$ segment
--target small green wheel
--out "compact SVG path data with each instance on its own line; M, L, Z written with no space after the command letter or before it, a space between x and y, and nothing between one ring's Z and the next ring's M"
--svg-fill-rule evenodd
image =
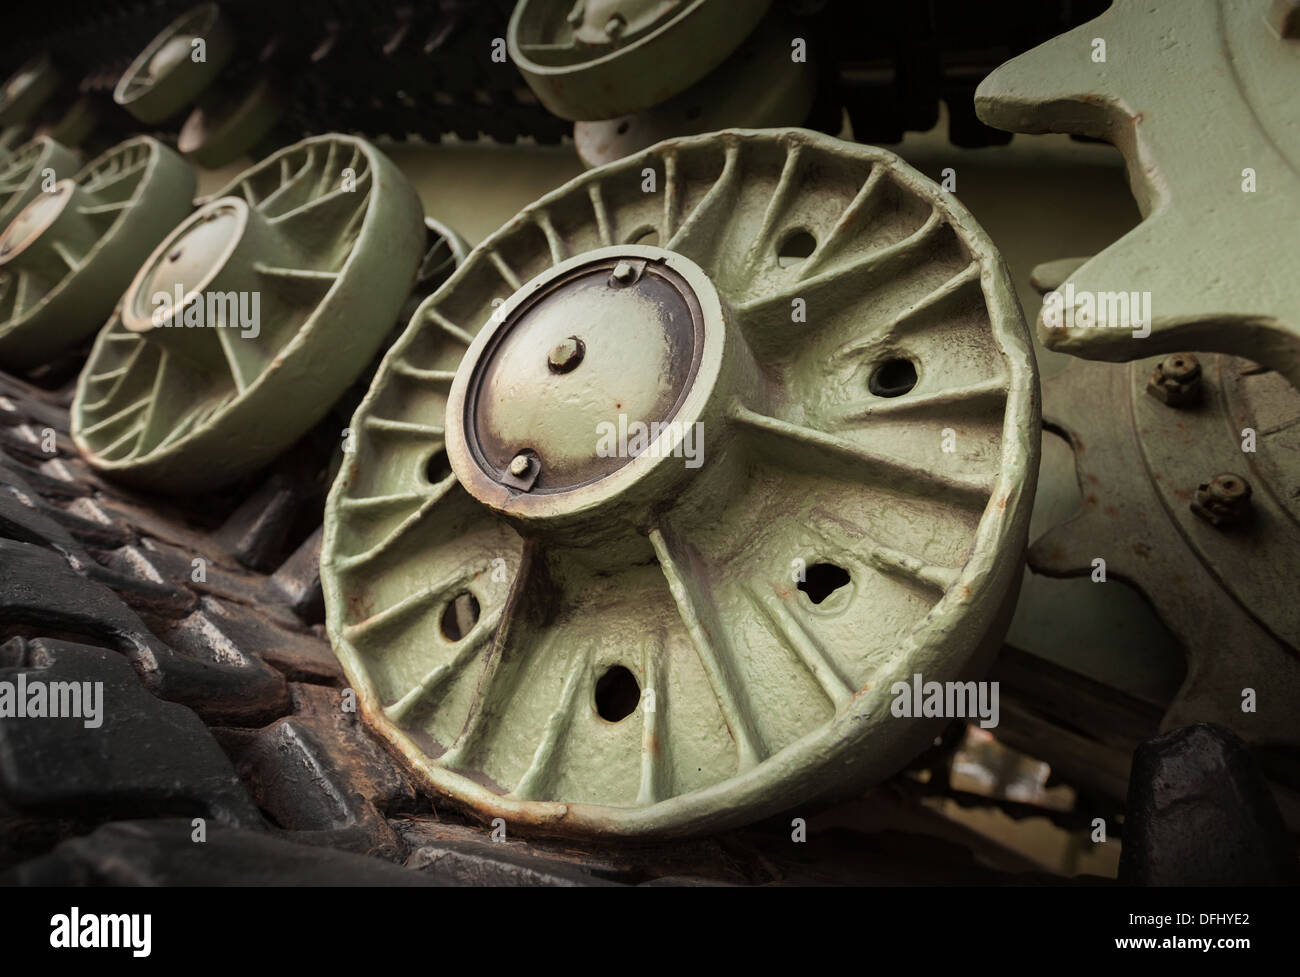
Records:
M14 369L35 367L91 335L104 324L142 260L170 228L191 209L195 182L193 172L178 155L152 138L140 136L121 143L94 159L70 178L60 179L48 192L37 192L0 235L0 362Z
M283 116L286 106L283 88L268 73L234 94L219 92L204 98L185 120L178 137L178 148L185 157L206 168L217 168L228 164L246 155L261 143Z
M562 118L576 120L607 119L650 108L691 86L719 65L754 30L773 0L522 0L515 7L507 31L509 55L543 105Z
M78 97L59 118L39 131L65 146L72 147L81 146L102 121L102 104L100 95L85 94Z
M195 7L178 17L150 41L119 80L114 90L114 100L141 122L152 124L163 122L194 102L213 82L233 56L235 37L217 4L207 3Z
M988 237L955 199L890 153L799 130L731 131L670 141L585 174L529 206L484 242L420 308L388 355L352 422L349 449L327 502L321 565L330 637L369 722L429 785L484 818L504 817L512 828L564 835L668 836L722 828L889 776L930 743L944 720L913 714L913 676L940 683L978 677L1000 645L1021 580L1040 438L1036 371L1027 330L1004 264Z
M304 140L275 154L241 174L168 235L144 263L122 299L122 308L102 331L80 377L72 411L72 436L89 463L107 474L160 491L179 492L220 486L270 461L321 419L379 349L410 289L425 243L419 199L396 167L367 141L347 136L328 135Z
M6 228L12 219L47 185L51 188L59 180L73 176L80 166L78 155L50 137L37 137L25 144L0 164L0 230Z
M768 17L732 55L707 76L680 93L644 111L613 119L575 122L574 143L580 157L588 167L600 166L640 151L666 139L730 128L766 128L804 125L812 110L817 92L816 66L808 62L795 62L790 56L790 31L782 18Z
M7 126L28 121L55 92L59 83L59 74L48 55L42 54L29 60L6 81L0 92L0 126Z

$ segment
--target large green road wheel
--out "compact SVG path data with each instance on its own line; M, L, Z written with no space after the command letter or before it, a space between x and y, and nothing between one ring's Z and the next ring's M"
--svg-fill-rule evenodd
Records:
M482 815L546 833L627 836L690 833L741 822L891 775L933 739L938 721L896 717L891 709L893 683L975 676L998 647L1019 587L1040 442L1036 373L1026 329L1003 263L986 235L952 197L888 152L797 130L733 131L672 141L588 173L535 202L486 240L420 309L384 361L351 426L350 449L327 503L321 570L331 639L371 724L433 787Z
M80 165L78 155L50 137L37 137L22 146L12 155L0 162L0 230L6 228L12 219L46 186L75 174Z
M14 369L36 366L90 336L104 324L140 264L166 232L191 209L195 183L193 172L176 153L149 137L137 137L119 144L96 158L70 178L59 180L50 191L37 193L0 234L0 362Z
M509 55L541 102L556 115L571 120L607 119L650 108L681 92L716 68L753 30L771 5L771 0L686 0L521 0L514 9L507 32Z
M207 3L195 7L178 17L158 34L134 60L119 80L114 90L114 100L141 122L152 124L163 122L194 102L213 83L234 54L235 42L231 29L215 3Z
M72 418L72 437L91 464L105 473L160 491L178 492L217 487L270 461L322 418L378 351L411 287L426 239L419 200L403 176L384 155L362 139L330 134L305 140L277 153L239 175L171 233L144 262L122 301L122 307L101 333L78 383Z

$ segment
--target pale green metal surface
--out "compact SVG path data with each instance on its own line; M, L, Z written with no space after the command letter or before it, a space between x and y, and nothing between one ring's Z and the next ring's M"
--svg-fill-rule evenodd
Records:
M178 17L153 39L128 67L114 89L114 100L141 122L152 124L164 121L194 102L214 81L233 55L236 39L216 3L206 3L195 7ZM193 41L204 40L204 61L195 61Z
M78 155L50 137L37 137L22 146L0 164L0 233L10 222L42 189L43 182L49 177L54 181L72 177L80 166Z
M1080 510L1032 544L1029 563L1036 572L1057 576L1084 576L1094 572L1094 559L1103 558L1108 576L1128 581L1145 595L1185 650L1188 672L1163 721L1166 730L1202 721L1224 725L1251 743L1296 746L1300 739L1292 713L1274 708L1243 711L1242 692L1249 687L1272 702L1293 702L1300 693L1300 612L1295 583L1300 573L1300 478L1294 460L1300 456L1300 393L1279 374L1237 357L1202 355L1203 391L1197 404L1170 406L1148 392L1149 377L1161 356L1123 365L1078 361L1044 383L1045 420L1071 438L1083 500ZM1225 472L1241 472L1253 488L1250 520L1240 527L1216 527L1192 512L1198 486ZM1243 428L1256 432L1255 451L1242 451Z
M104 328L79 379L72 411L72 436L88 461L100 470L159 491L178 492L217 487L271 460L322 418L379 349L409 291L424 245L422 218L415 192L387 158L363 139L330 134L305 140L273 155L237 177L157 246L124 296L121 309ZM178 284L184 299L173 307L183 315L211 315L225 294L260 303L256 329L206 323L204 328L180 328L155 315L157 293L174 294Z
M934 737L934 724L891 716L890 685L918 673L939 681L977 674L999 646L1018 588L1039 450L1037 381L1028 336L1001 258L965 209L892 154L799 130L733 131L672 141L580 177L531 205L482 244L418 313L386 358L351 427L350 449L327 505L321 567L331 639L369 721L430 785L481 815L551 834L630 836L684 834L743 822L827 792L875 781L895 771ZM678 424L635 458L597 452L598 424L639 413ZM796 581L798 564L836 564L850 580L816 604ZM915 388L895 398L869 392L880 365L903 356L916 366ZM602 717L599 687L620 674L634 709L615 721ZM663 451L703 430L699 468ZM814 243L796 259L789 243L806 232ZM796 298L806 303L806 322L791 319ZM656 189L644 192L644 169L656 172Z
M7 126L28 121L56 91L59 81L59 74L47 54L40 54L28 61L6 81L0 92L0 126Z
M140 136L119 144L90 162L69 179L60 180L51 191L36 194L0 235L0 362L11 368L32 368L92 335L107 319L140 263L173 224L190 209L194 187L193 171L174 152L152 138Z
M1074 132L1112 141L1126 157L1132 189L1145 219L1137 228L1079 268L1068 280L1076 292L1150 292L1151 336L1135 340L1131 316L1102 314L1098 327L1051 328L1039 318L1038 333L1048 347L1093 359L1118 361L1183 350L1227 351L1273 367L1300 386L1300 277L1294 274L1292 257L1300 240L1300 116L1294 107L1300 85L1300 41L1280 35L1269 18L1270 0L1119 0L1105 14L1005 64L985 79L976 93L977 112L986 123L1018 132ZM1105 63L1093 61L1094 38L1107 42ZM1254 170L1255 192L1242 191L1247 169Z
M520 0L511 15L507 36L510 57L541 102L556 115L571 120L607 119L650 108L686 89L718 66L755 27L772 3L767 0Z
M812 110L816 92L816 66L809 61L797 62L791 58L791 31L783 18L768 17L730 57L700 81L662 103L638 113L609 120L576 122L573 137L579 156L588 167L599 166L644 149L665 139L714 131L725 128L761 128L803 125Z
M282 92L283 84L267 74L232 94L219 93L203 100L188 116L178 136L178 148L185 157L206 168L218 168L239 159L257 147L283 116L287 102Z

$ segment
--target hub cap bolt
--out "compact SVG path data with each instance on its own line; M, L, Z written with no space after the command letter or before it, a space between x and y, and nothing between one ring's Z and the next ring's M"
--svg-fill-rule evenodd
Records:
M625 261L619 261L616 265L612 273L612 277L614 281L624 285L630 284L634 282L638 276L636 268L630 263Z
M570 337L557 344L550 352L548 358L548 368L553 373L562 374L570 372L581 363L585 354L585 346L581 340L576 337Z

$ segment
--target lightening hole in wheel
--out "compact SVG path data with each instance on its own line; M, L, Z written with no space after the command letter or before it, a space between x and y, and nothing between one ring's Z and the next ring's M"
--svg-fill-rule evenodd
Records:
M869 377L868 388L872 394L882 397L896 397L904 395L913 389L916 384L918 377L915 364L906 358L892 358L878 365Z
M657 228L653 226L644 226L634 231L628 238L627 243L632 244L637 244L649 246L659 246L659 233Z
M630 670L623 666L615 665L607 669L596 682L594 698L596 709L601 718L608 722L615 723L621 721L634 712L640 700L641 690L636 678Z
M442 481L451 474L451 468L445 450L440 449L428 458L425 468L425 476L430 483L436 484Z
M448 641L457 642L463 639L473 627L479 618L480 606L474 595L467 591L462 591L451 600L443 611L440 622L440 629L443 635Z
M811 255L816 248L816 239L809 231L801 229L790 231L781 241L777 254L777 259L779 267L790 267L803 261Z
M849 573L840 566L829 563L817 563L807 567L804 575L805 579L798 583L798 589L804 592L813 604L819 605L837 590L849 584L851 579Z

